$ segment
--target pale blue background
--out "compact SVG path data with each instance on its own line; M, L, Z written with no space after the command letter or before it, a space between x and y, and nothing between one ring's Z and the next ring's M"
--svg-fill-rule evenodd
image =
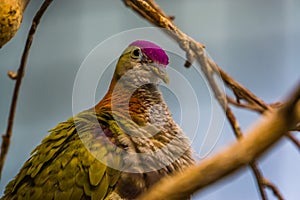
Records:
M1 193L6 184L17 172L29 155L30 151L35 147L53 126L72 115L72 92L75 76L81 63L86 56L96 45L112 35L133 28L151 26L124 6L121 1L98 1L62 0L53 2L43 19L34 41L19 99L12 143L3 173L0 185ZM299 23L300 15L300 1L292 0L225 0L191 0L183 1L172 1L157 1L168 14L176 16L175 23L185 32L197 40L206 44L209 53L220 66L237 80L267 102L273 102L281 98L300 80L300 27ZM300 173L299 169L300 163L299 151L288 140L284 139L261 159L260 166L266 176L278 186L286 199L299 199ZM14 39L0 50L0 84L1 88L0 109L0 133L5 132L9 106L14 84L6 75L7 71L17 69L31 19L39 6L41 1L32 0L25 14L22 26ZM193 198L206 200L217 199L259 199L255 182L249 169L244 169L237 174L219 182L198 194ZM234 139L230 129L226 123L221 136L214 150L221 149ZM237 111L243 130L249 125L257 115L246 111ZM170 106L176 117L176 103ZM268 192L269 199L275 199L272 193Z

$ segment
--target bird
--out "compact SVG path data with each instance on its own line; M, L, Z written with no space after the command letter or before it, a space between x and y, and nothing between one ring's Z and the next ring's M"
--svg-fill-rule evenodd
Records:
M182 173L184 169L194 164L193 151L191 147L191 142L174 120L160 89L159 85L170 82L166 71L169 61L166 51L151 41L137 40L129 44L118 59L112 79L107 91L103 98L91 108L81 112L54 127L50 132L32 152L30 157L24 164L17 175L7 184L2 200L27 199L41 199L45 200L52 199L103 199L107 200L130 199L135 199L164 177L170 176L176 173Z

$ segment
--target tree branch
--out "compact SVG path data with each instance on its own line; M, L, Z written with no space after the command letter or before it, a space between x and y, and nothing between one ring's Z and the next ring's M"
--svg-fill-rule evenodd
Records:
M267 112L262 119L259 120L253 128L249 130L245 136L240 139L234 144L213 156L202 161L199 165L193 166L179 174L179 173L171 177L166 177L153 187L146 193L142 195L139 199L155 200L160 199L171 199L176 200L188 198L191 194L225 177L252 162L260 156L275 143L300 120L300 114L296 113L296 109L300 109L300 82L298 87L286 102L282 108L273 112ZM275 187L267 181L267 185L273 189L273 192ZM275 195L280 199L278 195Z
M9 115L7 128L6 132L2 137L2 141L0 157L0 177L2 172L2 171L8 151L10 144L12 133L14 122L15 113L17 105L18 98L21 84L24 76L27 60L30 50L34 35L41 18L50 4L51 4L53 0L45 0L44 2L36 14L34 18L30 29L27 38L24 50L22 56L19 69L18 69L15 86L11 103Z

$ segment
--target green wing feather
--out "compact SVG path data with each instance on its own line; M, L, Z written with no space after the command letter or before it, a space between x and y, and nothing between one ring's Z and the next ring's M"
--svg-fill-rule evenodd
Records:
M107 166L94 157L95 156L87 150L95 148L96 156L103 157L111 152L113 149L106 148L105 143L98 140L95 135L100 134L96 131L102 131L99 127L99 122L109 124L107 114L95 117L94 111L85 111L70 119L65 122L58 124L42 142L31 154L31 158L26 162L18 174L7 186L2 199L41 199L45 200L52 199L103 199L112 192L120 176L120 172ZM80 130L80 137L77 131ZM87 149L85 144L90 146Z

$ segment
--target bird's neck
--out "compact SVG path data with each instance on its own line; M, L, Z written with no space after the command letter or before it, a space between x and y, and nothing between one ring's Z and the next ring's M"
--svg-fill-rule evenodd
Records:
M165 114L166 115L170 115L168 109L163 99L161 92L155 84L145 84L138 88L136 87L132 87L128 84L124 84L117 86L113 81L107 93L104 97L96 106L96 112L115 112L129 114L127 115L137 123L146 123L153 119L152 114L154 110L159 111L163 118Z

